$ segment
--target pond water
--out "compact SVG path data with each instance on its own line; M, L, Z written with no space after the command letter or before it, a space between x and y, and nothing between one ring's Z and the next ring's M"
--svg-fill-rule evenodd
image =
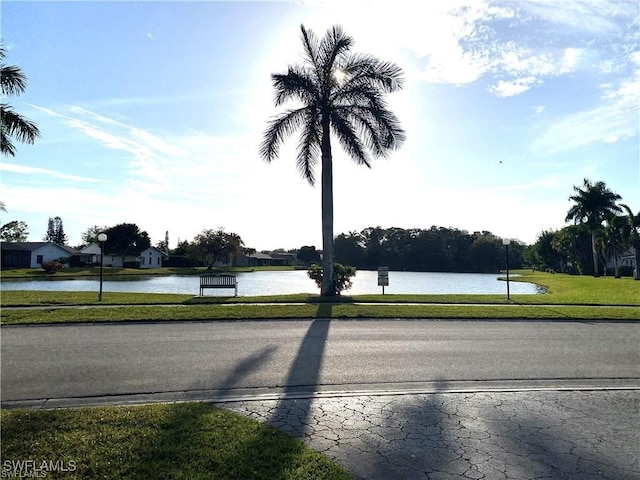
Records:
M497 280L499 275L493 274L436 273L428 272L393 272L389 273L389 286L385 287L386 294L506 294L506 282ZM237 273L238 294L242 296L277 295L282 294L305 293L316 294L320 291L304 270L293 271L265 271ZM151 276L108 278L103 281L103 292L156 293L172 293L197 295L199 291L199 276L177 276ZM99 291L99 280L76 279L57 280L28 280L2 281L0 285L1 290L89 291ZM359 270L356 275L351 289L342 293L350 295L382 293L382 287L377 286L377 271L369 271ZM534 284L521 282L510 282L510 293L515 294L544 294L544 290ZM207 289L206 295L232 295L232 289Z

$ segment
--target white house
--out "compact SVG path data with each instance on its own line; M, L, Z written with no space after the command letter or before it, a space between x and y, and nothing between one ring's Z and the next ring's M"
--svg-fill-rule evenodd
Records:
M144 269L153 268L158 268L162 267L163 261L168 258L167 254L155 247L149 247L140 253L140 254L137 258L140 262L139 264L140 268Z
M99 245L94 243L87 246L81 249L80 252L83 258L82 259L85 263L90 264L96 264L100 263L100 257L101 249Z
M605 265L607 269L613 270L617 262L618 267L628 267L634 271L636 271L637 266L636 265L635 252L633 248L629 248L627 251L619 252L616 259L613 258L613 256L607 259Z
M2 268L37 268L41 267L43 263L63 259L68 259L81 253L72 248L51 242L2 242Z
M80 250L82 262L86 264L100 264L101 258L101 248L99 244L93 243ZM123 268L123 257L116 255L105 253L103 258L104 266L107 267ZM125 257L124 261L128 263L134 263L138 261L138 257L131 255Z

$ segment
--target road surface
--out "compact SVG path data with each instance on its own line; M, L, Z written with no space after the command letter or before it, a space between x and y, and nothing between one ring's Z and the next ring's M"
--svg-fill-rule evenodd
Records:
M220 395L282 393L286 394L348 391L444 389L463 386L471 389L482 385L521 386L551 384L555 386L581 384L600 386L617 384L640 386L640 324L606 322L373 320L285 320L279 321L200 322L2 327L1 354L1 400L7 407L12 402L108 397L116 400L121 396L164 399L206 398Z

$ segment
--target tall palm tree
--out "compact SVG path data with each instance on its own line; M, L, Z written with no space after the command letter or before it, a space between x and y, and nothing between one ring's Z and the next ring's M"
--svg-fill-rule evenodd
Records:
M370 153L374 157L386 156L403 142L405 134L397 118L388 108L384 95L401 89L403 84L402 70L395 64L381 61L368 55L350 53L353 41L339 26L334 26L320 39L311 31L300 25L304 55L302 64L289 66L286 74L272 74L272 81L275 91L275 106L279 107L289 100L298 100L302 105L284 111L271 119L260 148L261 157L269 163L278 156L280 146L296 129L301 129L297 158L297 167L300 173L312 186L316 183L314 169L321 158L321 193L323 260L323 276L321 296L336 295L333 279L333 245L332 134L337 138L342 147L358 165L371 166Z
M565 221L573 221L587 226L590 230L594 272L595 277L599 277L596 241L597 233L601 228L603 222L608 216L622 211L621 207L616 204L621 198L621 196L609 190L604 182L599 181L594 184L589 180L584 178L582 188L577 186L573 187L575 194L569 197L569 200L574 202L567 214Z
M40 133L36 124L14 111L12 107L7 103L0 103L1 127L0 152L7 156L15 156L16 150L11 140L16 140L22 143L33 144ZM11 95L19 95L26 90L27 80L25 75L19 67L10 65L5 65L4 60L6 52L4 47L0 45L0 84L2 95L5 97Z

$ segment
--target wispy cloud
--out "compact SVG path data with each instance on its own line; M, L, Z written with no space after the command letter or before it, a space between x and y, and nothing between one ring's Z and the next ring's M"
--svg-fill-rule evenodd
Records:
M593 108L567 115L549 125L544 134L535 141L533 146L534 150L549 153L555 153L595 143L613 143L638 136L640 128L638 120L640 113L640 105L638 101L640 94L640 52L631 56L631 62L635 64L634 74L617 82L606 85L600 104Z
M105 181L104 179L78 176L63 173L53 170L28 166L12 163L2 162L0 165L0 171L20 174L29 175L46 175L44 176L79 182L100 183Z
M188 151L155 135L144 129L129 125L78 106L72 106L64 108L63 113L41 106L34 105L32 106L50 116L62 119L66 125L88 137L95 140L104 147L128 154L130 175L144 177L147 182L155 182L158 190L166 188L171 181L163 167L166 162L174 158L183 158L188 155Z

